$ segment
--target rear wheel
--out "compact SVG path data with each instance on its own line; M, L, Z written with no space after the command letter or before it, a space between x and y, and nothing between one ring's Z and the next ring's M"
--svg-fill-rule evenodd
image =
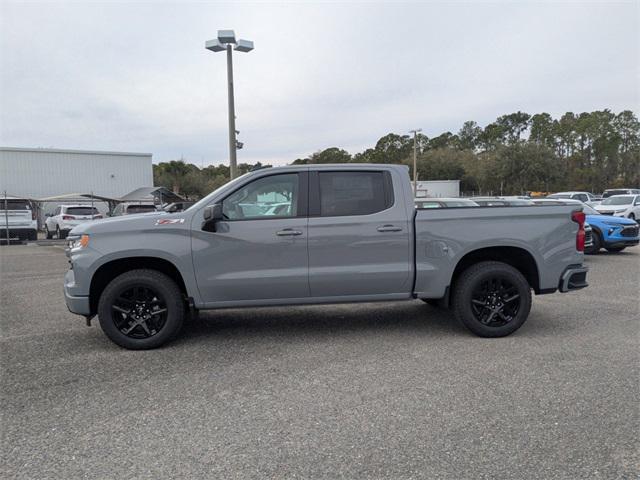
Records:
M100 297L98 308L98 314L101 327L105 334L115 343L127 349L149 349L159 347L174 338L182 327L185 309L181 291L173 280L164 274L154 270L140 269L130 271L120 275L109 283Z
M484 337L501 337L511 334L523 325L527 318L531 307L531 288L524 276L515 268L502 262L486 261L471 266L460 275L454 290L453 307L455 317L476 335Z
M606 249L608 252L615 253L623 251L626 247L622 246L624 247L606 247Z

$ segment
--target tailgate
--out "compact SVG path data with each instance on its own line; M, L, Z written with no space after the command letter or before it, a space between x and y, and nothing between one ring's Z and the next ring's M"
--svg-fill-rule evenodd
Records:
M0 228L6 227L7 222L10 227L21 227L30 226L33 220L32 217L32 212L29 210L0 210Z

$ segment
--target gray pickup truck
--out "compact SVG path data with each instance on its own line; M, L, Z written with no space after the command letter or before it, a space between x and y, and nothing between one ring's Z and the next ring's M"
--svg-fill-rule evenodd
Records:
M350 164L276 167L251 172L228 183L181 213L160 212L112 218L80 225L69 232L67 253L71 267L65 276L64 291L69 311L85 316L88 324L97 313L103 332L118 345L135 350L161 346L178 333L186 316L199 310L216 308L408 300L417 299L452 310L454 316L474 333L485 338L509 335L526 321L531 307L531 291L542 294L585 288L587 268L583 266L584 215L577 206L479 207L415 209L407 167L395 165Z

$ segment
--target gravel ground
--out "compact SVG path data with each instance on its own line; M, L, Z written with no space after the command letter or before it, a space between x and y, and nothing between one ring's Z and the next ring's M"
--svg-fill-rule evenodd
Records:
M99 478L392 478L482 479L487 478L636 478L640 475L639 336L640 246L621 253L588 257L590 287L584 291L536 297L529 321L513 336L501 339L479 339L456 324L447 314L419 302L233 310L203 313L200 320L187 326L179 339L161 350L138 352L126 351L109 342L97 325L87 329L83 319L67 312L62 295L62 277L68 265L60 246L1 246L0 318L2 375L2 478Z

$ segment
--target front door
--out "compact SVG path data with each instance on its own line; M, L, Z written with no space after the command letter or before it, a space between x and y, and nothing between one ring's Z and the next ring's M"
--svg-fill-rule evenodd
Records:
M402 192L400 177L393 180L391 171L338 171L320 170L310 172L309 239L309 280L312 297L334 297L403 294L410 292L412 279L409 266L411 261L410 240L411 230L410 219L413 212L407 212L404 197L399 194L394 200L394 182L397 192Z
M195 273L202 300L206 303L240 303L249 299L268 304L270 300L302 298L309 297L307 237L307 172L265 175L240 187L222 201L224 219L216 224L215 232L202 231L194 225L192 247Z

